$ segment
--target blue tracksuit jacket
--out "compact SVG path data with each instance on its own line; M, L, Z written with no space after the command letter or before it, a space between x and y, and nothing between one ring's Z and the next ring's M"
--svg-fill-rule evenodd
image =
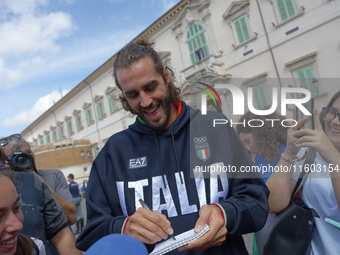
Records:
M241 173L241 169L254 164L238 136L230 125L219 125L213 126L213 119L226 119L225 115L215 112L210 112L203 116L199 110L193 109L182 102L183 108L180 114L168 129L162 131L153 129L136 120L128 129L113 135L107 142L93 163L87 190L87 222L86 227L77 239L76 246L82 250L86 250L96 241L102 237L114 233L121 233L123 223L128 216L133 214L140 205L139 199L143 199L153 209L166 215L170 221L176 235L193 228L199 216L199 209L203 204L219 203L226 213L228 234L224 243L220 246L212 247L205 251L187 251L180 254L248 254L241 235L247 233L260 230L265 223L268 213L268 191L259 173ZM230 170L215 174L218 169ZM147 245L150 252L154 247ZM177 254L176 250L167 254Z

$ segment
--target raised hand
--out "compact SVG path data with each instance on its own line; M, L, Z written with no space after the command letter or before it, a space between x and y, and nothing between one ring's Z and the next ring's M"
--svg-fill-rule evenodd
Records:
M296 142L300 137L301 136L298 132L304 125L308 120L308 118L306 117L299 121L298 122L296 126L294 127L289 128L287 132L287 137L286 152L293 155L297 154L299 150L299 147L296 146ZM297 108L295 106L293 113L293 117L296 121L297 112Z
M333 157L339 154L339 153L324 131L320 122L318 115L318 111L314 108L313 113L314 120L314 124L315 130L309 129L304 129L296 131L296 136L300 137L294 143L297 148L307 147L314 148L327 163L332 163Z

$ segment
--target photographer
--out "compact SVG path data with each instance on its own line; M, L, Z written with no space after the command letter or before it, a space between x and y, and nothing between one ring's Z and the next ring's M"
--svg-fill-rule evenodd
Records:
M13 151L21 146L13 146L22 139L19 134L0 139L0 144L4 151L6 159L5 169L9 168L17 173L20 183L16 188L21 200L21 207L25 216L22 233L28 236L36 236L44 242L46 249L46 254L52 254L51 249L49 249L47 239L56 248L57 252L62 255L71 254L80 254L82 253L75 248L75 239L67 223L67 219L63 213L60 206L54 198L47 184L40 179L37 174L32 174L35 168L33 157L28 153L21 151ZM22 168L27 167L27 169Z
M19 170L28 170L38 175L39 178L45 182L48 186L52 194L61 207L67 219L70 226L75 223L77 217L77 213L75 205L73 201L73 197L69 191L67 183L65 178L63 174L60 170L55 169L47 170L37 170L35 166L35 157L34 153L31 149L29 143L18 134L15 134L8 137L8 143L4 146L4 151L6 155L13 153L14 155L10 157L14 168L18 164L12 158L17 158L17 161L21 161L22 169L16 169Z

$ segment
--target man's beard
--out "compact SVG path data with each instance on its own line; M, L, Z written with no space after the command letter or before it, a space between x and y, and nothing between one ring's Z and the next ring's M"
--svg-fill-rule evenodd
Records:
M163 106L164 110L165 117L166 117L164 121L160 123L153 124L147 121L143 116L142 109L139 109L139 111L135 111L135 109L132 113L137 115L140 119L142 119L145 124L150 127L156 129L163 129L168 123L170 118L172 103L170 92L167 88L167 90L164 100L160 100L156 102L153 102L151 106L149 108L154 106L156 104L161 104L159 105Z

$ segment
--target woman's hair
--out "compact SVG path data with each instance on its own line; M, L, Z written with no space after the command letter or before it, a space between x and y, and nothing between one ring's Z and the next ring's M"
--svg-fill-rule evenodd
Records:
M328 108L332 107L333 103L334 105L335 100L337 100L340 96L340 91L338 91L338 92L334 94L334 95L329 102L326 107ZM325 123L322 117L322 111L320 111L319 119L320 119L321 124L323 128L324 131L325 129Z
M34 250L34 241L30 238L22 234L19 234L18 236L18 240L17 247L16 251L14 255L32 255Z
M240 118L239 122L245 123L243 124L237 124L236 130L238 134L243 133L252 133L254 136L257 152L258 155L262 155L266 161L272 162L275 158L280 152L282 145L286 143L287 135L287 128L281 125L281 121L285 119L280 115L276 114L275 112L269 115L262 116L256 115L249 111ZM254 120L249 123L247 122L250 120Z
M138 62L145 57L149 57L153 61L156 72L157 72L162 76L164 81L166 81L164 74L164 66L160 57L158 53L153 49L154 43L150 43L142 39L138 39L135 43L130 43L127 45L117 53L113 66L114 71L113 72L115 79L116 84L122 92L122 87L118 80L117 75L117 70L121 68L127 68L133 64ZM174 81L175 79L173 70L167 66L165 66L170 76L170 81L169 86L170 96L173 103L177 106L180 100L180 89L175 86ZM124 109L131 112L135 112L131 108L123 94L120 95L120 100Z
M32 239L22 234L19 234L18 237L17 247L16 251L14 255L32 255L34 250L34 243ZM14 185L18 182L18 176L15 172L6 170L0 170L0 178L6 178L10 180Z

